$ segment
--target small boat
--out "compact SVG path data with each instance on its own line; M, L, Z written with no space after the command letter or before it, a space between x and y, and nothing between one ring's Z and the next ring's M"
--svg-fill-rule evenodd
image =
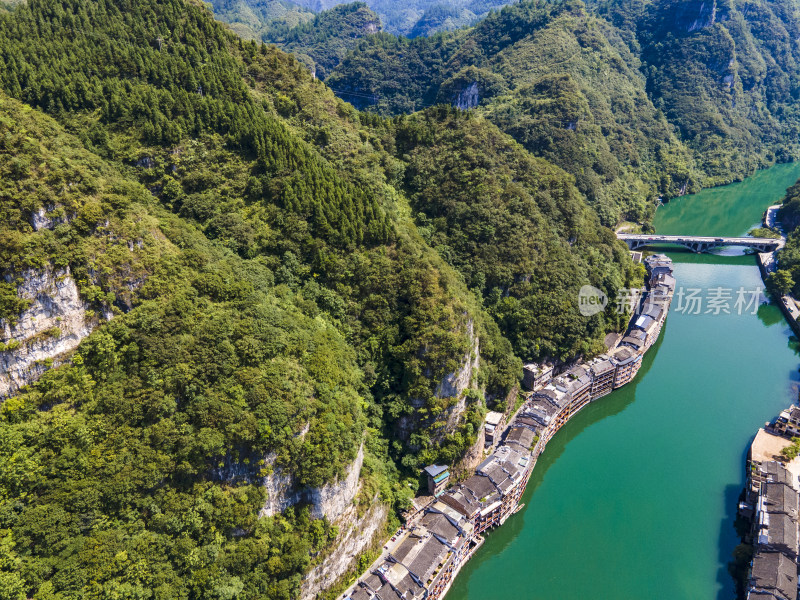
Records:
M525 504L521 504L514 510L512 514L515 514L522 510L524 508Z

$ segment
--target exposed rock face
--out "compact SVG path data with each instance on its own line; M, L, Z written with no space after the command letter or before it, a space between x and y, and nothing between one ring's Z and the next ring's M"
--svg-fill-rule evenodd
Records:
M453 468L453 472L457 474L466 473L473 473L480 463L484 460L485 434L485 429L481 428L477 436L476 442L467 451L464 455Z
M480 101L480 94L478 84L477 82L472 82L469 86L460 92L456 98L454 106L462 110L468 110L477 107Z
M312 506L311 514L312 518L321 518L325 516L331 521L335 521L351 506L358 492L360 471L363 463L363 443L355 460L349 467L343 480L327 484L321 487L308 490L307 497Z
M268 517L282 512L287 508L303 501L303 490L296 488L294 484L294 478L291 473L287 472L279 467L274 467L273 473L264 478L262 484L265 488L267 492L267 499L259 514L260 517ZM265 458L266 463L274 463L276 455L272 453Z
M65 217L52 214L48 214L48 210L41 206L37 211L33 212L31 216L31 224L35 232L44 229L54 229L56 225L69 221ZM55 207L50 207L49 211L52 213L56 210Z
M90 334L98 320L86 317L87 305L80 299L77 286L68 269L57 271L49 269L42 272L26 271L23 275L23 283L18 289L18 295L31 301L30 307L23 311L14 325L4 320L0 320L1 341L5 344L19 342L18 348L0 352L0 398L8 397L20 388L36 379L48 368L43 362L49 359L55 359L77 347L81 340Z
M479 368L480 358L480 352L479 339L474 330L474 321L470 319L467 323L467 332L470 350L464 355L460 369L445 376L437 387L435 394L437 398L456 398L456 403L447 409L445 417L448 423L446 428L440 431L441 435L448 433L456 426L466 407L466 399L463 392L470 387L473 376ZM419 427L419 417L413 414L401 416L398 420L395 427L397 435L402 439L408 439L411 433ZM418 409L424 407L426 401L416 398L410 398L409 403L413 408Z
M720 10L716 0L712 0L696 1L681 3L675 12L675 24L677 29L689 33L709 27L717 22L726 20L728 15L725 9Z
M341 480L326 484L318 488L301 488L296 485L293 475L276 466L273 473L264 478L262 484L267 489L268 499L260 512L260 516L272 516L295 504L302 502L308 502L311 506L311 518L319 518L326 517L332 522L337 520L353 503L359 488L359 477L363 461L363 443L354 461L348 468L345 477ZM266 462L275 461L275 455L266 456Z
M480 355L479 344L479 340L474 331L474 322L470 319L467 324L467 331L470 345L470 349L466 354L462 363L462 368L458 371L447 375L437 387L436 396L440 398L460 396L470 385L473 375L479 367Z
M321 592L330 587L354 566L356 558L370 546L377 535L381 532L388 514L388 508L379 502L376 496L370 507L362 517L358 517L356 505L352 505L343 513L337 523L340 531L337 538L321 563L310 570L302 582L300 600L313 600Z

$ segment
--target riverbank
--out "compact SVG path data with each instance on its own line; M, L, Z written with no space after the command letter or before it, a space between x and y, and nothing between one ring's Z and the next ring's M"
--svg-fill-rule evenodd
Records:
M781 205L772 205L765 210L763 221L764 226L771 229L778 229L781 236L781 243L779 247L776 251L767 253L759 253L757 257L758 264L765 286L766 286L768 276L777 270L777 253L784 247L786 240L786 236L777 219L777 213ZM776 302L786 319L795 334L800 338L800 310L796 299L790 294L785 294Z
M751 311L712 314L683 310L677 298L657 344L648 352L633 382L581 410L550 442L535 468L522 501L526 507L486 539L483 548L462 570L445 600L553 600L644 598L655 600L731 600L736 592L727 566L739 540L734 524L738 496L744 484L743 459L757 423L764 423L796 398L799 381L797 347L786 340L791 333L777 305L763 303ZM765 207L776 204L800 174L800 165L785 165L763 173L756 182L728 186L678 200L659 208L656 226L658 233L741 236L760 224ZM700 255L679 251L670 253L680 288L753 290L764 287L753 257L731 252Z
M353 600L367 600L375 597L438 600L450 589L455 576L484 542L483 532L500 527L516 512L538 459L555 433L590 403L629 383L638 372L645 354L657 341L667 314L675 287L671 261L664 255L655 255L646 260L649 277L644 297L635 310L626 334L612 352L551 379L544 387L531 395L512 422L497 450L478 467L475 475L441 493L427 509L410 522L383 555L343 597Z
M793 404L789 409L782 411L779 417L758 431L749 449L746 468L747 481L738 513L749 525L742 541L753 557L749 564L738 562L740 597L749 599L796 600L798 596L798 560L800 533L798 526L800 499L800 459L792 456L792 438L800 434L800 408Z

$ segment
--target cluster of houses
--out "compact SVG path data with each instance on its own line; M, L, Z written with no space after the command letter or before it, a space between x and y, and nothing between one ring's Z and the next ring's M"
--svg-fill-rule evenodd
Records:
M479 465L474 475L463 481L447 487L450 475L447 467L435 465L426 468L429 489L435 500L411 523L407 523L391 551L364 577L347 597L351 600L410 600L437 599L443 596L460 568L484 541L480 534L492 527L500 526L517 508L520 498L530 477L534 462L532 451L538 440L534 429L522 424L517 420L512 425L502 442L490 456Z
M635 376L641 366L644 354L657 340L666 317L674 293L676 282L673 276L672 261L663 254L648 256L645 261L649 277L647 290L642 297L625 334L616 346L588 363L578 365L553 378L553 366L530 364L524 366L524 384L533 390L531 415L540 425L548 429L541 434L545 444L571 416L591 402L630 382Z
M748 480L744 500L740 504L740 513L750 519L751 527L748 541L753 544L754 551L748 582L747 600L796 600L798 596L798 556L800 533L798 526L800 502L800 459L788 461L780 452L789 445L800 429L800 408L793 406L781 413L774 422L759 430L750 448L747 469Z
M582 407L630 381L639 369L643 355L657 338L666 316L675 286L670 258L656 254L645 261L649 275L648 288L619 344L607 354L558 374L552 366L526 365L524 384L533 391L507 427L502 413L488 413L484 431L486 444L491 453L477 468L475 474L463 481L452 483L446 466L432 465L425 469L432 501L409 521L381 558L344 598L351 600L438 600L444 595L461 567L483 543L482 533L503 523L516 511L538 457L554 434Z

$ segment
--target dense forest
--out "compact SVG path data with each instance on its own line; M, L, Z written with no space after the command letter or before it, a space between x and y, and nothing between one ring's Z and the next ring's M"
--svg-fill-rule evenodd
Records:
M363 3L356 3L341 5L317 15L311 20L299 26L289 26L283 22L272 22L260 37L265 42L275 44L285 51L293 54L314 72L315 76L324 80L330 71L337 66L350 50L354 49L362 37L381 31L380 17Z
M311 20L316 16L314 12L288 0L211 0L210 4L217 18L229 24L232 30L239 36L245 39L260 39L269 30L273 27L280 28L292 28Z
M11 325L29 305L16 291L36 271L74 279L95 331L70 355L0 406L0 598L293 598L303 575L337 534L335 523L313 518L303 502L277 515L258 518L266 493L260 482L276 468L291 473L298 485L313 489L341 477L363 444L365 454L358 505L378 500L399 511L417 489L420 467L438 460L453 465L475 441L486 408L506 409L506 398L520 380L522 360L596 354L604 335L621 324L614 309L583 319L573 308L579 286L590 282L613 297L620 287L641 282L641 275L565 170L531 154L484 116L443 106L395 119L358 111L337 97L298 60L274 47L239 39L198 3L180 0L29 0L0 13L0 185L1 319ZM442 384L475 360L478 365L463 390ZM5 339L0 354L12 357L20 342Z
M599 2L525 0L494 12L471 29L412 39L381 33L364 37L325 80L342 97L360 108L386 115L409 113L440 102L479 112L537 156L541 156L569 171L604 223L612 227L623 219L648 222L658 197L672 197L745 177L757 168L796 157L799 121L795 104L800 92L797 6L795 0L746 4L632 0Z
M783 201L782 207L778 210L778 218L787 236L786 245L777 253L777 271L770 276L767 282L770 290L776 295L790 293L796 297L800 297L800 229L800 180L788 189Z

